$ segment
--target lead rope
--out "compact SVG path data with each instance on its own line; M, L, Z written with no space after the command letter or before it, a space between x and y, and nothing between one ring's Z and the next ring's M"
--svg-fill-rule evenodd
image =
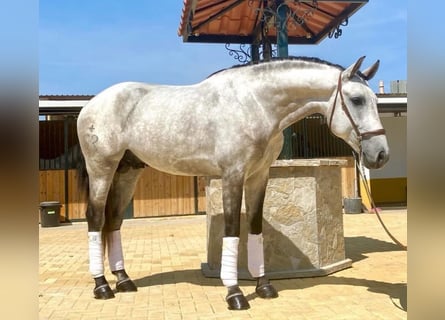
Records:
M394 237L385 225L378 211L374 201L372 197L368 183L363 173L359 164L360 162L355 152L353 152L353 155L355 159L356 166L365 187L366 192L370 200L372 208L374 211L380 223L387 234L393 241L399 247L404 250L407 250L407 246L403 244Z

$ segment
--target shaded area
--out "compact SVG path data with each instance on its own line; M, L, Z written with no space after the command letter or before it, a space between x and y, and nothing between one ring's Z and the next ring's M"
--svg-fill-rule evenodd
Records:
M272 283L278 292L285 290L303 289L321 285L345 285L366 287L368 291L376 293L388 295L395 306L406 311L407 311L407 285L404 283L391 283L380 281L356 278L337 276L330 275L330 276L311 278L288 279L282 280L273 280ZM182 283L188 283L200 286L222 286L221 280L216 278L207 278L202 275L200 269L193 269L189 270L181 270L155 274L134 280L137 287L146 287L160 285ZM239 283L242 288L245 285L253 285L254 281L240 280ZM256 293L251 293L245 296L249 302L257 297Z
M407 311L407 283L394 283L358 278L330 275L329 276L305 278L274 280L272 282L277 291L303 289L323 285L342 285L366 287L368 291L375 293L388 295L395 307ZM144 287L168 284L183 283L188 283L200 286L222 286L221 280L216 278L207 278L203 276L200 269L192 269L188 270L180 270L155 274L134 280L138 287ZM376 239L362 236L356 237L345 237L346 255L355 262L368 258L365 253L379 252L402 251L399 247L392 243ZM254 281L244 280L239 280L240 287L244 285L253 285ZM245 296L249 301L257 298L256 293L251 293Z
M345 237L345 247L346 257L350 258L354 262L360 261L367 258L366 253L380 252L401 251L405 251L395 244L391 242L384 241L377 239L364 236L357 236L355 237Z

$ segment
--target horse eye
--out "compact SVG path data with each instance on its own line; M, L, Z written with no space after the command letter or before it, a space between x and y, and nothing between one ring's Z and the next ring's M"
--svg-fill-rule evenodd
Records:
M364 105L364 98L362 97L354 97L352 98L351 99L352 103L356 106Z

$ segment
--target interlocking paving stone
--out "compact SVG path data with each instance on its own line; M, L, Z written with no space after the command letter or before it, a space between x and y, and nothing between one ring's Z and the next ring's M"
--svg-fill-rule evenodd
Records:
M346 256L353 260L352 267L324 277L277 280L271 281L279 292L279 298L270 300L261 300L255 293L255 283L250 281L240 281L240 285L252 308L244 311L228 311L225 301L226 290L219 279L208 279L201 274L200 265L206 261L206 217L202 215L179 217L124 220L122 235L126 269L139 288L137 293L116 293L116 298L109 300L95 300L92 295L93 283L88 271L87 225L83 221L52 228L40 228L39 243L39 319L235 319L358 319L406 319L407 261L407 252L399 249L385 233L374 214L344 214L344 225ZM390 231L405 245L407 240L407 218L406 209L383 209L382 217ZM116 282L105 261L107 278L113 289Z

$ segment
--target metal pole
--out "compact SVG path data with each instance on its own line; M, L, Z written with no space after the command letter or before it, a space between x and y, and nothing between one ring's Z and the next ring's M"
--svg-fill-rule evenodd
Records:
M288 56L288 36L287 27L286 22L287 24L288 6L283 3L278 6L277 10L278 20L277 41L278 57L287 58Z
M263 42L263 60L266 61L270 61L271 59L272 53L271 44L266 40L268 39L264 39Z
M198 178L199 177L195 176L193 178L194 197L194 208L195 212L193 213L198 214L199 212L199 193Z
M65 116L64 119L64 182L65 204L65 222L69 222L69 187L68 160L68 138L69 130L68 126L70 122L71 117L69 116Z
M251 44L251 62L254 63L258 63L260 58L259 49L259 45L257 44Z
M277 31L277 45L278 57L283 58L288 58L288 38L287 25L288 7L285 3L281 3L277 9L278 22ZM293 155L292 152L292 129L293 128L289 127L283 130L284 142L282 150L279 159L292 159Z

